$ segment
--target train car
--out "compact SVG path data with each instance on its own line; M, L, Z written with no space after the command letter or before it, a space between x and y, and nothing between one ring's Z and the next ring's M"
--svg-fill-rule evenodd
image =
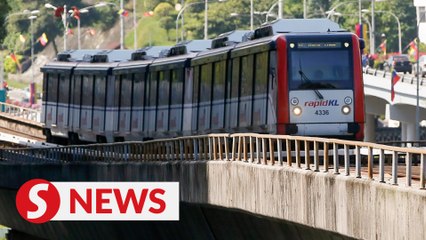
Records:
M122 58L106 63L73 63L62 68L67 79L73 79L67 103L47 95L44 108L55 116L59 105L69 104L68 116L73 126L62 129L63 134L79 139L101 142L139 140L216 132L251 132L333 137L362 140L364 124L364 102L361 60L361 52L365 43L354 34L343 30L337 24L326 19L286 19L275 21L252 32L242 32L224 35L211 42L193 41L179 44L170 49L163 57L150 59L143 56L142 52L133 52L134 58L130 60ZM46 132L57 132L56 122L45 116ZM55 85L49 78L45 85L48 94ZM44 68L45 73L57 71L52 64Z
M355 35L341 29L337 24L326 19L286 19L276 21L255 31L251 40L237 44L230 49L203 52L193 59L191 63L193 75L192 133L203 133L220 131L233 132L253 131L263 133L288 134L316 136L324 136L363 140L364 110L363 86L360 53L365 44Z

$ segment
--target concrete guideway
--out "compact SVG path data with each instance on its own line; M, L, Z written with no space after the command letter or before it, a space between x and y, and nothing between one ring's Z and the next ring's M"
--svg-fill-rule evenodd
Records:
M417 77L410 75L405 75L398 73L401 78L398 83L394 84L395 97L394 101L391 101L391 77L392 73L374 69L368 68L364 70L364 80L365 102L366 116L365 141L374 142L375 138L375 116L386 114L387 105L388 107L389 119L400 121L401 123L401 141L412 141L416 140L415 123L416 119L417 84ZM422 78L419 78L419 110L420 121L426 120L426 89L424 86L426 83L426 79Z
M362 142L306 137L252 134L210 134L210 135L140 142L133 142L37 149L0 150L0 174L5 177L0 180L0 188L16 189L29 178L42 178L57 181L179 181L181 186L181 202L242 210L260 216L266 216L326 230L356 238L367 239L424 239L426 235L423 210L426 203L425 178L425 162L426 150L422 149L394 147ZM0 222L5 225L24 232L28 230L25 226L14 222ZM418 172L418 180L413 177L413 172ZM12 171L24 172L24 176ZM23 163L31 164L27 169ZM40 230L32 229L33 234Z

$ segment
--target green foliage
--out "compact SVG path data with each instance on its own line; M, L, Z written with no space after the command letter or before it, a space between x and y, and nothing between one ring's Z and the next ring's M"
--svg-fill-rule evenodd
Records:
M202 39L204 35L204 28L205 2L198 0L136 0L138 23L138 46L173 44L176 38L176 17L178 12L175 8L177 3L192 6L186 7L183 14L184 20L184 35L186 39ZM7 15L14 14L0 30L0 42L10 51L14 51L28 55L30 47L29 43L31 34L30 23L25 15L19 14L25 9L39 9L40 13L33 23L35 40L45 31L50 41L63 34L63 25L61 19L53 16L53 10L44 7L45 1L15 0L0 0L0 24ZM402 49L415 38L417 29L416 12L412 0L403 1L399 0L388 0L375 3L375 35L376 49L381 40L380 36L383 32L387 37L387 52L398 52L398 30L395 18L386 12L392 12L398 17L401 23L402 41ZM327 16L326 12L339 4L335 11L342 13L340 17L335 16L331 18L347 30L354 31L354 27L358 22L358 1L326 0L284 0L283 5L283 10L282 14L284 18L302 18L304 7L302 3L306 2L307 18L323 18ZM250 0L228 0L224 2L209 0L208 5L208 37L212 38L221 33L237 29L250 29ZM112 5L93 9L88 13L81 13L81 27L92 27L98 31L104 31L110 29L118 20L117 8ZM277 0L255 0L254 5L254 28L259 27L266 19L266 12L270 11L269 21L274 20L278 14ZM77 0L53 0L49 3L55 6L63 6L64 2L69 8L75 6L81 9L99 1ZM133 31L126 31L125 45L133 48ZM366 9L371 9L371 0L363 0L361 8ZM362 18L364 23L371 20L371 13L364 13ZM24 44L20 43L19 38L20 33L28 40ZM35 44L35 53L44 49L40 44ZM127 10L133 7L132 1L125 1ZM143 13L154 10L154 16L146 17ZM70 23L74 28L77 23L76 19L70 18ZM119 0L113 0L109 2L119 5ZM179 25L179 36L183 26ZM370 44L367 38L366 45ZM128 17L133 17L131 12Z

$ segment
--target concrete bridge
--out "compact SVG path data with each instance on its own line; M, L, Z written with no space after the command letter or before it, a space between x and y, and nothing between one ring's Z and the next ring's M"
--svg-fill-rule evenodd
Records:
M417 95L417 77L410 75L404 75L400 73L401 79L394 87L395 93L395 97L394 101L391 101L391 72L387 72L374 69L366 69L364 72L364 88L365 96L366 118L365 141L374 142L375 138L375 116L384 115L388 106L389 115L390 119L400 121L401 123L401 141L412 141L416 140L416 117ZM426 89L424 86L426 82L425 78L419 78L419 120L421 121L426 119Z
M157 141L55 148L0 150L0 223L12 228L17 236L28 234L35 237L51 239L110 239L114 238L137 239L144 237L151 239L278 239L424 239L426 235L425 212L426 197L425 186L425 150L400 148L368 143L329 139L251 134L214 134L206 136L189 137ZM43 224L30 224L19 216L15 207L15 191L26 181L35 178L42 178L51 181L180 181L181 221L177 222L50 222Z

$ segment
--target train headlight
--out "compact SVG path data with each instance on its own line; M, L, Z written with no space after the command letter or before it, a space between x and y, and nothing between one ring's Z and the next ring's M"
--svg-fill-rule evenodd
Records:
M343 106L341 111L342 111L343 114L347 115L351 112L351 108L349 106L345 105L346 106Z
M300 116L302 113L302 109L300 107L297 107L293 108L293 114L297 116Z
M350 105L352 102L352 98L348 96L344 98L344 102L346 105Z
M290 103L294 106L298 105L299 101L298 98L294 97L293 97L290 102L292 102Z

